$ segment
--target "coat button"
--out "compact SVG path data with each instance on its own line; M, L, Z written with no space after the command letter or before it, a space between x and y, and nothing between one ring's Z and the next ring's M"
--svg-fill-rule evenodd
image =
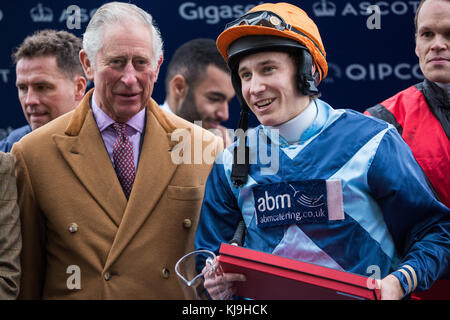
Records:
M107 281L111 279L111 276L110 271L109 273L108 271L104 273L104 279Z
M183 227L187 229L191 228L192 224L192 221L189 219L184 219L183 222Z
M69 227L69 232L74 233L78 231L78 225L75 223L71 223Z
M168 279L170 275L170 271L166 268L165 267L162 271L162 276L164 279Z

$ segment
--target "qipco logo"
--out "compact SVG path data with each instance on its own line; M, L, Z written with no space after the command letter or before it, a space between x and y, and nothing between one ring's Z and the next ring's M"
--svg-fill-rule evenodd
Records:
M386 63L369 63L368 65L358 64L352 64L348 66L345 70L345 74L350 80L357 81L366 81L383 80L390 77L394 77L401 80L406 80L417 79L422 80L423 76L420 70L419 64L412 65L408 63L401 63L394 65Z

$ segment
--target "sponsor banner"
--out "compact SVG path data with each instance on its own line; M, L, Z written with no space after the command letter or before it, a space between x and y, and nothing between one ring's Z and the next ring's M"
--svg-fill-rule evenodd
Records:
M322 1L315 1L312 6L312 11L315 17L319 18L326 17L335 17L358 16L366 16L370 15L368 8L371 6L376 6L380 8L381 15L400 15L415 14L415 13L421 0L411 1L336 1L320 0Z
M414 29L413 18L420 0L395 1L327 0L290 1L301 6L318 25L325 47L329 64L329 75L319 87L322 93L322 98L335 108L349 108L361 111L422 80L422 76L414 50ZM26 36L40 29L50 28L67 30L81 37L91 17L104 2L103 0L15 0L0 3L0 25L4 31L0 56L0 90L4 106L0 120L0 128L16 128L23 125L23 119L15 85L15 68L11 60L11 54ZM168 63L177 47L193 38L203 37L216 39L226 24L262 2L258 0L190 0L152 1L136 0L132 2L151 13L161 31L164 43L164 62L160 70L159 77L154 89L153 98L162 105L165 98L164 78ZM229 119L224 125L230 128L237 128L240 108L236 98L232 100ZM250 116L250 127L258 124L255 117Z
M377 62L365 64L366 63L355 63L348 65L339 65L332 62L328 62L329 69L327 78L323 81L326 83L334 83L340 80L359 81L379 81L381 82L387 79L406 80L416 80L417 82L423 80L423 75L420 69L419 63L411 64L406 62L393 64L384 62Z

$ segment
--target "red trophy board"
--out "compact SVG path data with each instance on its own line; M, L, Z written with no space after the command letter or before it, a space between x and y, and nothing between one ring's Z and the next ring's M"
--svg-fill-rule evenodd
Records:
M366 277L351 273L320 266L253 250L223 243L220 248L218 260L224 272L245 274L247 280L243 282L235 282L237 296L259 300L352 300L356 299L365 300L380 300L380 290L367 287L370 280Z

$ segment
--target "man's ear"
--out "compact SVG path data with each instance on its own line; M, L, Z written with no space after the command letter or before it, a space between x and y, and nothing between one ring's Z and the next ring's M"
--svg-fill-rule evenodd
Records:
M74 81L74 86L75 94L74 94L76 102L77 101L79 101L84 97L87 85L87 82L85 78L81 75L77 75Z
M180 74L177 74L171 79L170 84L170 90L172 95L178 99L184 99L188 89L188 85L186 80L184 76Z
M419 55L417 45L417 36L416 34L415 45L415 53L418 58L419 58Z
M180 74L176 74L171 80L169 84L170 91L170 95L172 96L175 103L177 109L182 103L185 98L189 88L189 86L184 76Z
M84 49L82 49L79 54L79 58L85 73L87 79L93 81L94 79L94 72L92 64L86 53Z
M154 82L156 82L159 74L159 71L163 61L163 56L162 54L158 62L157 66L155 70L154 77Z
M180 74L176 74L169 82L169 91L167 94L167 98L169 105L173 109L173 112L177 114L178 110L182 104L186 96L189 89L189 86L184 76Z

